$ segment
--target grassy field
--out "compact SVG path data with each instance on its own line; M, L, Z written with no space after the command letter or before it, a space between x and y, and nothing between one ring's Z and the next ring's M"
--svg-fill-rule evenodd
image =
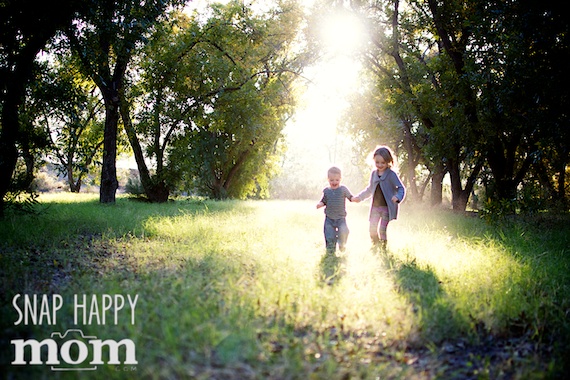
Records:
M312 201L225 201L179 200L160 205L119 198L115 206L100 205L95 195L42 195L37 215L7 215L0 223L1 372L5 378L206 379L530 379L562 378L569 369L570 314L570 217L544 214L489 224L477 217L403 204L400 218L389 225L389 251L385 255L372 252L367 234L367 204L348 204L348 224L351 231L346 252L336 257L324 256L323 215ZM86 335L115 340L132 339L136 346L136 365L101 365L94 371L54 371L47 365L11 365L14 355L13 339L44 339L68 329L79 329ZM45 311L42 323L15 324L20 317L12 301L17 294L61 295L63 303L54 322ZM98 313L89 312L92 323L74 320L74 297L98 295ZM103 314L103 295L138 297L135 310L110 308Z

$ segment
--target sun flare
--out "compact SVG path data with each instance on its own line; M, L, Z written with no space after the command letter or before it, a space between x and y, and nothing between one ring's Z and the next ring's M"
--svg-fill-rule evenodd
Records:
M355 166L352 138L343 132L343 120L350 104L348 100L350 95L362 89L361 73L362 67L357 54L366 41L365 27L358 17L347 10L335 10L323 15L317 25L318 36L322 48L320 61L305 69L304 76L310 80L305 92L301 98L296 113L286 129L288 149L286 162L297 171L297 175L303 178L312 178L316 181L315 190L316 195L326 184L326 171L331 165L339 166L343 171L343 178L357 188L360 177L359 171L365 163L359 163Z
M322 20L320 28L320 38L323 43L326 50L335 55L343 54L350 55L355 53L362 48L362 46L366 39L366 34L364 25L357 15L344 9L335 11Z

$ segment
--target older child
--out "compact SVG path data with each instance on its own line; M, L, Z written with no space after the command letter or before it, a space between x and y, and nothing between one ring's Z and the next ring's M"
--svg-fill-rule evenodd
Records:
M387 146L380 146L374 151L373 158L375 167L370 176L369 186L352 199L355 201L360 201L372 196L369 218L369 232L374 247L385 251L387 246L387 227L390 220L397 219L399 204L405 198L405 189L401 181L396 172L391 169L394 161L392 152Z
M340 184L341 180L341 170L336 167L331 167L328 171L328 181L330 186L324 189L322 199L317 205L317 209L321 208L326 206L325 211L324 233L326 246L326 250L328 254L334 254L337 242L342 253L345 249L349 231L346 221L346 214L345 199L354 200L353 196L346 186Z

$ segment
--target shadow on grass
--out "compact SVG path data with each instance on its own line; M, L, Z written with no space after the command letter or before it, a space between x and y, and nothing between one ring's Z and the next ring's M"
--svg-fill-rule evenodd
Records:
M56 246L78 236L84 236L91 237L104 235L109 238L118 238L128 235L138 237L145 235L145 223L152 218L168 218L181 216L218 215L238 211L246 214L251 211L251 207L245 202L233 201L217 201L194 199L171 201L164 203L147 203L128 198L117 198L116 204L102 204L95 198L82 197L74 199L65 198L47 201L36 206L36 213L27 214L8 212L0 221L0 254L7 250L24 249L30 251L41 248Z
M409 359L407 364L420 372L429 373L430 377L454 379L477 378L484 374L484 378L499 378L503 379L525 377L530 373L545 375L549 371L547 362L540 358L540 353L526 337L511 338L495 336L474 320L460 314L455 308L453 298L447 294L435 271L428 266L422 267L412 258L408 256L406 260L398 259L389 252L378 258L392 277L398 292L404 296L410 304L416 318L416 326L406 340L406 355Z
M329 285L333 285L338 284L344 275L346 270L345 271L346 258L344 255L338 256L335 254L326 252L322 257L319 263L319 277L323 284Z
M156 262L156 270L145 261L138 266L110 267L109 272L101 275L119 277L117 293L127 291L130 281L134 279L150 289L140 301L137 324L127 336L137 336L141 354L139 378L156 378L162 373L164 378L184 378L196 373L204 378L250 378L281 378L308 378L312 370L323 378L341 378L342 370L349 377L358 378L358 370L372 378L372 362L380 367L387 363L373 362L380 357L396 367L415 366L417 374L426 374L425 378L516 378L512 369L521 363L509 350L498 351L492 347L498 342L492 340L487 346L469 347L457 334L461 325L469 323L454 313L453 306L432 267L419 265L413 259L399 260L389 255L381 258L387 271L391 273L398 290L410 303L417 316L418 323L416 348L412 356L398 352L389 357L384 354L386 347L376 337L360 331L344 331L341 322L335 327L320 326L316 323L301 327L290 322L282 312L286 307L278 304L275 308L275 318L283 323L270 324L271 317L258 317L249 302L231 304L233 290L250 287L257 268L249 268L246 262L231 260L221 249L196 258L183 258L173 255ZM64 251L51 250L48 240L37 241L31 236L26 242L34 245L34 251L25 246L9 248L9 255L28 255L25 275L30 279L31 268L59 273L80 258L76 257L64 262L65 254L94 254L94 258L104 261L118 260L122 254L116 245L105 245L88 234L120 237L126 235L145 236L145 221L149 218L169 218L183 215L206 213L222 216L235 210L235 204L222 202L155 205L146 204L144 212L128 202L120 202L117 207L102 206L93 201L91 206L103 212L82 215L79 210L56 211L72 227L66 227L78 236L66 240L57 225L43 226L41 231L53 231L57 244L66 243ZM323 256L318 265L323 284L338 284L343 278L343 257ZM1 346L10 351L10 345L2 334ZM493 369L488 368L501 360L508 364ZM48 272L44 274L40 280L53 281ZM100 278L95 275L93 279L95 287ZM54 217L46 222L52 223L60 220ZM93 251L93 243L102 244ZM38 293L46 285L39 283ZM389 378L406 378L402 374ZM518 345L510 351L520 351ZM262 361L255 356L259 351ZM4 259L0 265L7 265Z
M544 212L525 215L512 215L488 224L490 231L489 236L505 248L505 252L515 260L528 268L528 282L524 284L522 293L532 306L529 310L523 310L517 318L511 320L508 327L510 331L532 336L534 343L548 351L548 355L556 361L555 372L565 377L570 373L570 298L570 257L568 247L570 247L570 213Z
M417 264L415 259L399 260L388 252L379 255L384 267L391 273L398 292L405 296L418 320L419 324L416 329L418 336L410 340L417 341L421 344L427 342L438 344L447 339L469 338L463 335L468 324L461 316L456 313L450 299L441 285L442 283L438 278L433 269L429 267L422 268Z
M222 253L204 252L194 257L179 256L153 257L152 252L141 263L131 259L127 253L131 235L140 235L142 244L153 242L145 236L145 221L151 218L175 218L181 216L206 214L221 219L228 213L249 213L249 207L246 203L197 201L152 205L122 199L116 206L101 205L96 202L54 205L36 217L37 229L43 233L53 232L51 241L48 236L39 236L33 232L32 220L26 216L0 222L26 229L16 241L0 241L0 364L0 370L6 378L20 379L39 378L61 378L46 365L9 365L15 354L11 339L46 339L53 332L74 326L73 294L99 295L104 294L140 294L134 326L129 325L127 316L115 326L111 322L78 324L84 334L109 339L133 338L137 346L137 358L142 365L132 375L138 378L155 378L167 361L166 352L172 353L172 358L183 352L176 369L171 369L172 378L186 378L188 369L181 363L190 361L202 363L205 368L222 367L230 363L249 360L255 347L251 329L235 329L236 324L245 326L253 311L245 308L234 310L226 304L230 290L226 283L228 278L237 283L236 277L244 271L244 264L238 260L230 260ZM14 294L58 294L64 297L64 308L58 311L57 325L50 326L44 315L43 323L15 324L19 317L12 303ZM127 373L120 373L125 367L107 365L100 368L92 378L129 378ZM67 221L62 227L53 223L60 218ZM206 347L205 352L196 351L195 347ZM45 351L41 360L46 362ZM92 307L89 302L86 312Z
M390 269L398 290L410 302L418 320L417 333L420 340L429 344L430 351L443 359L433 359L438 362L483 363L480 370L516 377L518 373L539 373L543 376L556 376L567 373L570 369L570 321L567 314L570 309L570 256L567 248L570 243L570 216L545 214L518 216L488 224L479 218L443 212L437 218L427 219L433 223L432 229L438 233L447 234L448 246L466 247L480 253L507 257L519 271L507 272L494 284L493 301L503 308L489 310L498 323L492 326L486 326L484 321L472 316L470 310L456 310L454 296L448 295L435 270L425 263L417 263L413 255L407 255L404 261L391 256L383 258L385 267ZM416 227L422 228L422 218L415 218ZM406 252L399 252L399 257L403 257ZM501 292L503 284L507 292Z
M568 247L570 247L570 213L562 211L522 213L517 215L499 216L484 220L477 217L466 218L455 214L449 214L447 224L455 236L464 239L479 239L483 244L490 243L498 247L503 254L525 269L525 275L515 283L518 293L510 296L509 302L519 308L519 314L510 318L501 333L506 336L516 338L524 336L548 352L548 356L555 357L563 373L570 373L570 303L570 258Z
M143 203L119 197L115 205L104 205L93 199L70 202L49 202L38 205L38 214L7 213L0 221L0 339L1 353L0 368L16 368L8 364L13 356L10 340L16 338L23 339L44 334L47 327L45 316L41 326L15 324L19 317L12 303L15 294L64 294L78 287L77 279L90 272L93 279L92 283L82 285L82 293L105 292L96 286L101 286L103 278L124 276L125 283L141 275L129 268L128 257L121 252L120 245L114 243L118 239L135 236L139 238L147 236L146 223L150 218L173 218L181 216L210 215L221 218L228 213L238 212L246 214L251 211L246 203L229 201L222 202L195 200L187 200L156 204ZM205 278L216 277L206 273L212 268L228 268L228 264L217 259L213 264L207 256L197 270L204 272ZM189 263L178 262L178 270L187 270ZM107 266L118 269L108 273L97 268ZM117 289L116 294L123 290Z

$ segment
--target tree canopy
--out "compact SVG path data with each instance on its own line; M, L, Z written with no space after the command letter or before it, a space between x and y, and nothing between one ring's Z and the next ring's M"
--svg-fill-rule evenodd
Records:
M299 9L293 4L284 3L272 11L259 15L244 7L238 2L231 2L226 5L214 5L208 18L198 14L189 17L180 15L159 27L141 58L140 75L136 97L128 97L139 104L146 104L145 109L134 105L136 122L129 134L132 143L146 146L146 155L156 161L156 168L154 178L141 176L142 183L159 184L161 188L175 188L216 198L235 197L242 198L257 192L267 193L267 180L272 174L271 156L277 153L275 147L292 106L291 85L301 68L300 54L291 50L300 16ZM146 165L141 154L136 156L140 172L144 174Z
M482 183L486 188L486 198L509 201L517 199L522 187L542 186L550 190L549 198L567 203L566 169L568 162L568 115L561 104L568 99L568 75L563 72L568 58L568 20L557 4L516 1L392 1L359 2L353 9L369 21L371 45L363 54L369 71L375 79L374 96L368 97L396 121L392 124L399 133L395 143L402 150L411 173L418 164L426 169L432 179L432 203L441 202L441 191L437 190L446 172L450 175L454 210L464 210L475 183ZM357 129L372 134L388 125L377 120L365 121L356 117ZM415 189L415 178L408 174L407 182Z
M0 129L0 216L3 212L5 207L5 197L8 191L17 191L22 190L12 181L18 158L22 156L23 150L17 146L27 137L25 131L20 128L19 115L19 109L24 101L26 88L32 79L36 57L50 39L60 30L66 27L77 15L82 13L88 6L87 2L76 0L58 0L51 2L36 0L5 0L0 3L0 61L0 106L1 112ZM51 12L55 8L58 12Z

